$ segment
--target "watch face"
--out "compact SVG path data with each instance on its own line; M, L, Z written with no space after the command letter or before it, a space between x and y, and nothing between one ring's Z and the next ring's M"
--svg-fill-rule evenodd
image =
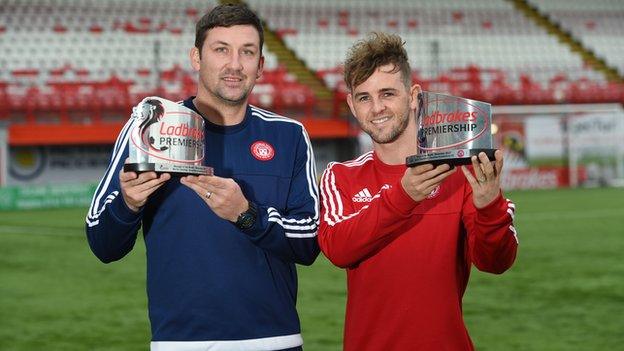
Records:
M242 214L241 214L238 220L238 224L241 229L247 229L254 225L255 220L255 216L251 213L246 212Z
M235 224L238 228L243 230L251 228L254 224L257 218L258 212L257 206L253 202L249 202L249 208L244 212L239 215Z

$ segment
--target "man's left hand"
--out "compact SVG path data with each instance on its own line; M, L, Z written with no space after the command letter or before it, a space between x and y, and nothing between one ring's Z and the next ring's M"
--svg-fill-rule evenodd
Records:
M484 208L499 196L500 190L500 180L503 164L503 153L500 149L495 151L495 161L490 161L485 153L481 152L478 156L472 156L471 160L474 172L474 176L465 166L461 167L463 172L473 191L473 199L475 207L478 209Z
M249 204L240 187L232 178L223 178L215 176L202 176L186 176L181 178L181 183L195 191L219 217L232 222L236 222L240 214L248 209Z

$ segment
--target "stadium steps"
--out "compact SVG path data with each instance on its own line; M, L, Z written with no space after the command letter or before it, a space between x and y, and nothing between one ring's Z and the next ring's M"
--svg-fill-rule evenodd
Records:
M524 0L508 0L520 11L528 18L534 21L539 26L543 28L550 34L558 37L560 42L568 46L571 51L580 55L584 62L595 70L603 73L606 79L611 82L622 83L624 79L618 72L616 68L609 66L606 61L599 57L590 49L583 45L581 41L576 38L569 32L563 29L558 23L554 22L545 14L539 11L536 7Z
M264 30L264 36L265 44L270 51L276 55L278 62L286 67L287 71L295 76L298 82L307 86L312 90L316 98L315 109L320 115L331 116L334 106L332 90L327 87L324 81L299 58L297 56L294 51L287 47L285 43L276 32L270 29L266 22L262 19ZM221 4L234 3L247 4L243 1L239 0L219 0Z
M293 74L299 82L311 88L319 102L326 101L331 101L333 93L325 84L323 80L317 76L315 72L310 69L306 65L301 59L297 57L293 50L287 47L281 38L264 23L265 45L276 55L278 62L284 65L289 73Z

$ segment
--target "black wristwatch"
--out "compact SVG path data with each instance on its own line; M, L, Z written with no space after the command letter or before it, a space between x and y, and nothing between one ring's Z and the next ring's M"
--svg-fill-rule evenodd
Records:
M248 201L249 208L245 211L240 214L239 215L236 222L234 222L235 226L242 230L246 230L250 228L254 225L256 221L258 216L258 212L257 205L251 201Z

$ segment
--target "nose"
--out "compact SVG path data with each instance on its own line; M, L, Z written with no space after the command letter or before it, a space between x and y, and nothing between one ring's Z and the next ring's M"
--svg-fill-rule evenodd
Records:
M233 52L231 56L230 60L228 63L228 68L232 69L233 70L238 70L236 71L242 70L243 67L242 67L240 54L237 52Z
M372 112L376 115L377 115L383 112L386 108L386 107L384 103L381 99L373 98L372 101Z

